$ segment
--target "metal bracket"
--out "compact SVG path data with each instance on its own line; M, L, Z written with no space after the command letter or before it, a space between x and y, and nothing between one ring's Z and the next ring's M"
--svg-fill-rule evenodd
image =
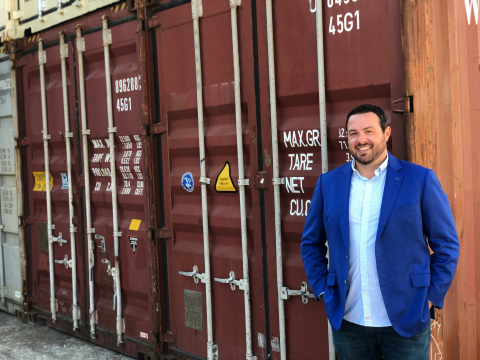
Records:
M195 265L192 272L187 272L179 271L179 274L184 276L193 277L195 283L199 283L199 279L202 283L206 283L206 278L204 273L200 274L198 272L198 267Z
M99 234L95 234L95 239L100 239L101 241L101 245L99 246L98 247L102 249L102 252L105 252L105 238Z
M73 132L69 132L64 134L65 138L73 138Z
M172 236L172 232L170 229L166 228L161 228L159 229L155 229L155 238L158 239L170 239Z
M54 260L55 262L56 263L65 265L66 269L71 268L72 266L72 259L68 260L68 255L66 254L63 260Z
M230 284L231 289L234 290L236 289L236 286L238 286L240 290L245 290L245 284L243 280L244 279L236 280L235 279L235 275L233 271L232 270L229 274L230 277L227 279L218 278L214 278L215 281L222 283Z
M117 127L109 127L108 129L108 133L116 133L117 131Z
M86 230L88 234L94 234L95 232L95 228L87 228L87 230Z
M76 45L77 43L77 52L79 53L83 53L85 50L85 40L82 36L82 38L77 38Z
M122 236L122 232L118 231L117 231L113 233L113 236L116 237L121 237Z
M46 62L46 55L45 51L38 51L38 59L39 65L44 65Z
M4 229L4 225L2 224L0 224L0 230L3 230Z
M197 19L203 16L203 11L202 0L192 0L192 19Z
M62 247L63 243L67 243L67 240L66 240L62 238L62 234L60 231L58 237L56 237L52 235L51 240L52 245L54 242L58 242Z
M285 183L285 178L273 178L272 181L273 185L284 185Z
M76 233L77 232L77 228L75 227L70 227L70 232L72 233Z
M82 1L78 0L76 0L73 4L74 6L78 8L81 7L82 7L83 3L82 5Z
M230 0L230 5L231 9L233 7L237 7L241 5L241 0Z
M84 129L86 130L82 130L82 135L90 135L90 129Z
M282 287L281 292L281 297L284 301L288 299L292 296L301 296L302 298L302 302L307 305L309 297L310 298L315 300L315 295L311 293L307 290L307 283L303 281L300 290L293 290L289 289L286 287Z
M199 183L200 182L201 184L205 184L207 185L211 183L210 178L204 177L200 177Z
M43 135L43 140L50 140L51 139L51 135L47 134L45 135Z
M238 185L241 186L248 186L249 184L249 179L238 179Z
M407 113L412 113L413 111L413 96L403 96L405 97L392 101L392 107L395 104L403 103L403 109L394 109L392 108L392 112L397 113L402 113L400 114Z
M62 44L64 45L60 45L60 58L63 59L68 57L68 44Z
M103 45L110 45L112 43L112 39L111 30L109 29L104 29L103 31L102 29L103 37Z

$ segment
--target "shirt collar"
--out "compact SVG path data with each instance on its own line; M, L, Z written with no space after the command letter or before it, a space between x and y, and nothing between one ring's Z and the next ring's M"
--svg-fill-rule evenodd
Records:
M387 156L385 160L375 171L375 176L372 180L379 177L382 173L386 171L388 164L389 157L387 151ZM351 162L352 169L354 174L356 174L360 177L363 178L363 176L361 176L355 167L355 160L354 158Z

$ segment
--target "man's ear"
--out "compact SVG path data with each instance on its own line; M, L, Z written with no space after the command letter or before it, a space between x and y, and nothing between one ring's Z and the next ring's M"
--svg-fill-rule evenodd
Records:
M389 126L387 126L384 132L385 136L386 142L388 141L391 134L391 127Z

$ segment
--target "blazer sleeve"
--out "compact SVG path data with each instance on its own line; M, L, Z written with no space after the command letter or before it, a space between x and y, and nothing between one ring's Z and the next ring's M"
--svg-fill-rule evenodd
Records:
M429 169L427 171L422 202L422 216L424 232L428 239L429 246L434 252L431 256L430 268L431 276L430 285L428 291L428 300L441 309L444 304L444 299L453 279L457 264L460 250L460 245L455 224L447 196L442 189L439 181L433 171Z
M320 175L313 194L303 231L301 243L301 253L308 281L316 298L325 290L326 286L327 264L328 261L326 257L327 249L326 244L326 236L323 218L324 207L321 186L322 175Z

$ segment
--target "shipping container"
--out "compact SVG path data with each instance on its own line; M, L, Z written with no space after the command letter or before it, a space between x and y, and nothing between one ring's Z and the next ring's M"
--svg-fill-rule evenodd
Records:
M22 201L22 193L18 158L18 148L15 141L18 137L16 123L16 97L11 95L17 91L14 85L15 73L11 68L10 56L5 54L3 45L0 49L0 194L1 198L0 205L0 309L15 314L23 321L26 321L24 303L26 293L25 288L26 282L23 225L20 221L22 218L23 210L21 205Z
M137 358L167 356L180 359L334 359L328 323L323 304L312 299L300 255L300 239L318 174L351 161L344 125L349 110L364 102L383 107L393 134L387 146L394 156L434 168L449 196L462 241L473 249L464 259L447 301L445 309L432 324L432 355L476 359L476 331L465 340L455 337L467 330L455 321L461 318L474 330L477 302L473 288L465 285L478 253L474 251L475 185L479 175L473 151L476 100L465 100L478 92L478 82L472 74L478 63L478 35L464 16L466 4L421 6L404 2L324 1L321 14L314 0L293 3L283 0L260 2L176 0L145 8L140 0L129 7L124 2L58 25L59 19L31 31L33 35L14 43L21 150L28 272L28 312L46 319L50 326ZM441 39L450 35L442 28L468 37L449 38L448 44ZM463 72L448 73L461 60ZM466 102L464 107L453 105L447 99ZM470 310L462 309L468 297ZM455 10L454 21L446 16ZM477 51L466 51L472 43Z

